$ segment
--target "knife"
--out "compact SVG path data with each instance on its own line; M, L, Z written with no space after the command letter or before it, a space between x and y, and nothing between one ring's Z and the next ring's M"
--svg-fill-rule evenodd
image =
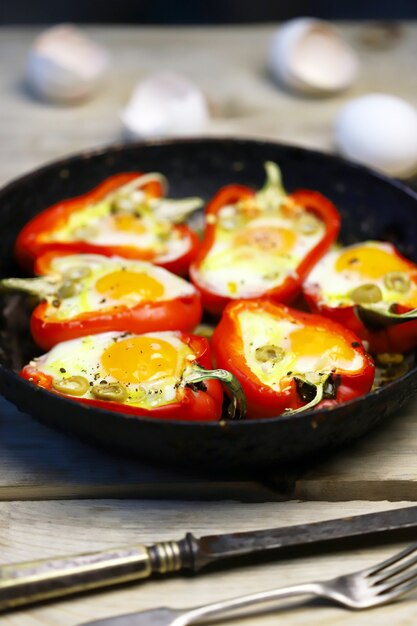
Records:
M417 529L417 506L307 524L271 529L196 537L190 533L178 541L164 541L145 546L140 544L98 552L0 566L0 611L39 601L47 600L71 594L150 577L154 572L161 575L188 570L197 572L208 565L226 559L264 553L289 547L302 546L334 540L390 532L396 530Z

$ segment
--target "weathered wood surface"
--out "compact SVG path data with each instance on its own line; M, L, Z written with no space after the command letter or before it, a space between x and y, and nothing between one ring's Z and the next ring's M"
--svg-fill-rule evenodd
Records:
M108 547L131 542L175 538L191 529L196 535L306 522L406 505L401 500L417 500L416 437L417 402L413 403L399 416L387 422L358 443L318 463L294 471L247 478L175 471L100 451L44 427L6 404L0 403L0 561L4 563ZM0 28L0 184L58 156L121 140L119 112L127 101L135 82L151 71L165 69L183 73L203 86L217 113L206 133L265 137L332 151L332 123L341 105L350 97L371 91L392 92L417 105L417 24L401 25L400 34L378 49L364 44L367 25L345 25L341 28L361 55L361 74L351 92L323 100L297 98L274 87L264 72L265 51L272 27L175 29L135 28L92 28L88 31L113 52L113 72L101 93L93 101L68 109L44 104L30 97L22 82L26 52L37 31L30 28ZM202 603L289 583L327 577L357 569L383 558L401 546L397 544L301 558L188 578L173 578L5 614L0 619L5 626L71 626L102 617L164 605L179 606ZM252 615L240 623L259 626L276 624L278 618L292 625L353 626L362 623L383 626L415 624L416 592L406 600L360 615L317 603L261 617ZM311 502L276 501L303 498ZM378 502L352 502L361 498ZM160 497L171 501L143 500Z
M220 474L160 467L155 464L96 449L64 434L45 427L28 416L19 412L11 405L2 400L0 407L0 500L121 497L160 498L233 499L243 501L287 500L297 498L308 500L346 501L358 498L372 500L417 500L417 477L415 460L417 447L416 420L417 402L413 402L401 415L388 420L360 441L319 461L311 462L295 469L260 472L249 476Z
M383 510L393 505L386 503L350 502L342 505L334 503L276 503L245 505L230 502L216 503L155 502L121 501L15 502L0 504L0 542L2 563L101 549L125 544L181 537L188 529L198 535L275 526L281 526L333 518L339 516ZM47 605L5 614L0 617L1 626L74 626L89 620L161 606L184 607L299 582L329 577L366 567L400 550L404 544L399 537L395 542L377 546L323 553L315 556L299 556L295 559L284 558L259 565L252 564L240 568L201 574L194 577L175 577L165 580L151 580L104 593L64 600ZM298 626L312 625L353 626L364 623L377 626L408 626L415 623L417 592L392 605L370 611L363 615L320 603L300 604L296 601L276 603L275 613L249 616L245 619L230 623L264 626L282 623ZM401 508L407 503L396 503Z
M369 46L369 29L374 27L367 24L343 24L340 29L360 54L360 73L354 86L346 93L323 99L297 97L278 89L269 79L265 70L266 51L273 27L159 28L137 27L88 28L87 32L109 49L113 57L113 68L105 86L96 98L84 104L68 108L49 105L35 100L26 90L23 80L26 55L30 45L39 30L32 28L0 28L0 182L6 181L46 161L77 151L122 140L120 112L127 102L135 83L151 72L165 70L183 73L202 87L210 98L216 115L207 130L210 135L223 134L263 137L325 150L333 150L332 125L340 107L349 98L371 91L393 93L417 105L417 27L415 23L400 24L397 31L388 32L380 47Z

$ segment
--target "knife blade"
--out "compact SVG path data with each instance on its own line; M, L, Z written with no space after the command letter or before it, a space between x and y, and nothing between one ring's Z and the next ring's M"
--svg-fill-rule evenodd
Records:
M278 528L196 537L190 533L178 541L163 541L148 545L136 545L97 552L0 566L0 610L8 609L39 601L47 600L103 587L146 578L154 573L165 574L187 570L197 572L208 565L227 559L234 565L239 561L238 557L263 554L284 548L305 546L342 539L374 535L378 536L397 530L417 530L417 506L403 508L318 522Z

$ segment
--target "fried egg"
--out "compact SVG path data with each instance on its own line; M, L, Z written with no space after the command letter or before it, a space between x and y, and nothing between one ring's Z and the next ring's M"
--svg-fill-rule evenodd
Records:
M51 378L52 389L70 396L92 400L103 399L121 401L126 405L148 409L175 402L183 396L185 385L182 380L184 372L196 358L190 347L180 339L180 335L175 332L161 332L138 335L116 332L109 332L59 343L47 353L32 361L29 366L34 380L39 372ZM110 395L106 397L106 393L110 388Z
M417 266L399 255L393 245L388 243L375 241L368 241L343 248L333 249L322 258L308 276L304 286L306 292L317 293L320 303L335 307L346 306L351 306L355 303L352 297L354 290L364 285L375 285L380 291L381 297L379 301L385 305L400 304L413 308L417 307Z
M159 302L187 296L197 296L196 290L190 283L162 268L146 262L89 254L81 255L80 254L53 257L47 273L63 283L57 294L49 298L49 316L57 320L66 320L74 318L81 314L95 311L114 310L121 307L130 308L146 302Z
M214 220L214 243L199 267L199 281L221 295L230 298L247 298L256 297L283 284L288 276L296 276L298 267L307 254L315 248L325 234L325 223L302 207L283 202L279 207L274 206L262 209L249 205L247 200L236 204L224 206L216 216L208 215L209 220Z
M244 357L247 365L262 383L275 391L282 390L282 379L288 380L297 375L309 378L313 374L353 372L361 370L364 364L364 358L341 334L325 325L321 326L304 325L301 321L289 318L278 318L260 310L255 311L245 310L239 313L238 319L243 345Z
M132 183L128 183L117 191L110 194L101 201L70 213L60 227L43 233L40 237L41 243L49 243L66 244L76 241L85 242L97 246L111 246L132 247L148 253L150 258L155 259L161 264L177 258L186 253L189 247L189 241L180 230L173 228L171 221L158 214L159 204L169 202L166 198L150 197L143 189L137 188L132 189ZM143 176L144 182L149 182L149 176Z

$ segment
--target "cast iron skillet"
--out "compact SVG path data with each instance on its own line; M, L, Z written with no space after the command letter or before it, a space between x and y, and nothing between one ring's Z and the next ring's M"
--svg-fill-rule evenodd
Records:
M341 211L343 220L342 237L345 243L372 238L392 241L409 257L417 262L417 195L398 183L335 157L299 148L261 141L224 139L192 139L133 144L126 147L115 147L83 154L48 165L9 184L0 193L1 271L2 275L16 275L17 269L12 259L12 246L19 229L40 210L62 199L86 192L111 174L128 170L160 171L168 177L172 196L201 195L208 200L221 185L236 182L259 188L263 181L263 161L274 160L282 167L286 187L290 191L298 187L317 189L330 198ZM135 454L178 464L195 464L221 468L268 465L297 460L326 449L333 449L359 437L385 417L398 411L417 390L417 368L391 383L361 398L335 408L264 420L233 422L225 424L150 420L88 407L33 386L16 375L20 367L38 352L30 340L22 300L7 300L8 322L0 337L0 391L21 409L46 423L98 443L128 451Z

